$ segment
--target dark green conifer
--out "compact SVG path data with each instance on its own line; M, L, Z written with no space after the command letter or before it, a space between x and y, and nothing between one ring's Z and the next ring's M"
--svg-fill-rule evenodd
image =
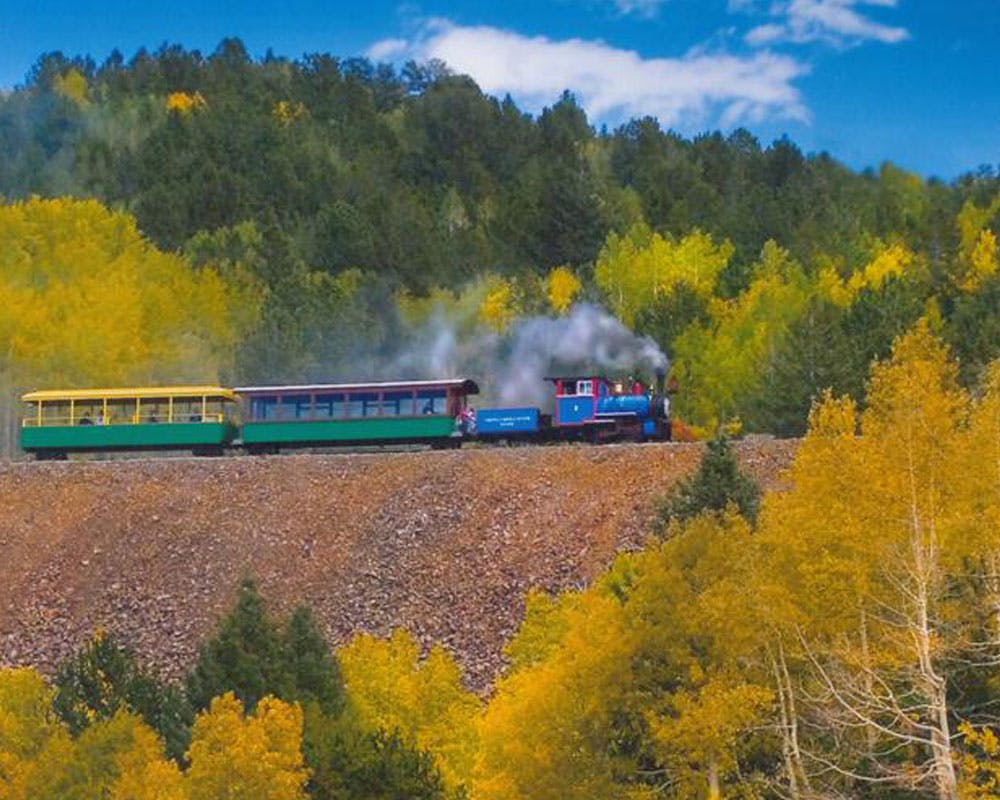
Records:
M723 436L709 442L698 470L693 476L679 482L665 500L661 502L658 511L658 527L661 531L673 521L683 522L706 512L722 512L732 503L744 517L752 523L756 520L761 490L753 480L741 472L730 441Z
M314 709L307 709L303 745L305 758L310 770L309 795L316 800L445 800L462 797L446 791L440 773L429 754L407 745L397 733L365 731L349 713L336 717L323 714Z
M189 743L193 713L179 687L158 679L139 666L133 652L109 634L99 632L76 654L62 663L55 678L54 710L75 735L95 721L109 719L122 710L137 714L164 739L168 755L178 760L182 758Z
M288 622L282 644L284 667L296 699L304 703L313 701L327 714L338 714L343 710L345 703L345 691L339 665L308 607L300 605L296 608Z
M260 699L269 694L285 699L290 699L291 690L290 681L283 668L282 643L278 627L268 614L254 580L247 578L242 581L236 606L222 621L214 636L202 646L197 664L187 680L187 693L192 706L197 710L207 709L212 699L231 690L242 702L248 711L252 710Z

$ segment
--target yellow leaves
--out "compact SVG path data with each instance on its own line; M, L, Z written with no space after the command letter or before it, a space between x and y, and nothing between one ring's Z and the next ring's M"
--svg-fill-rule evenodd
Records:
M908 274L915 260L913 253L900 244L894 244L880 250L870 262L860 271L852 275L847 285L848 290L853 297L863 288L878 289L891 277L900 277Z
M30 669L0 670L0 797L4 800L29 800L42 797L104 797L114 800L232 800L254 797L264 800L303 800L307 773L301 752L302 714L298 707L268 697L260 702L254 714L245 718L240 704L231 693L216 699L195 723L189 757L192 764L186 776L165 756L163 744L155 732L134 715L120 711L112 718L92 723L74 739L51 713L51 692L37 673Z
M753 538L747 523L735 514L699 518L674 532L669 540L617 558L611 570L586 590L564 594L554 601L538 596L530 597L526 620L510 649L518 665L500 681L483 719L473 796L484 799L629 797L625 786L634 780L634 763L620 751L621 739L645 727L654 733L646 745L670 765L670 781L700 787L705 766L711 761L725 773L735 765L738 739L764 723L770 707L770 692L754 683L745 659L756 644L755 605L760 603L752 584ZM668 796L695 797L701 793L678 788Z
M166 758L162 743L151 729L136 721L134 730L132 747L118 755L114 761L118 777L110 787L109 800L186 800L187 796L184 787L182 775L176 763Z
M388 639L377 639L368 635L359 635L337 652L351 704L362 723L373 729L398 730L406 742L434 755L446 784L453 787L468 781L477 744L475 724L481 710L478 698L462 687L460 668L443 648L436 646L421 661L419 645L406 631L398 630Z
M54 735L62 731L62 726L54 719L51 709L52 693L36 671L27 668L13 669L0 669L0 800L12 800L25 797L25 785L32 762Z
M965 278L960 284L960 288L967 292L975 292L985 279L997 273L998 267L998 247L996 235L989 229L984 229L980 233L968 258L968 268Z
M487 282L488 290L479 308L478 315L479 320L488 327L498 333L502 333L519 314L520 309L513 285L509 280L493 276Z
M885 608L907 608L914 574L929 583L923 591L933 593L948 566L976 556L980 544L968 533L962 496L982 471L983 446L966 438L970 399L958 386L956 367L943 344L923 321L895 342L891 359L872 366L867 408L861 417L860 436L855 436L856 412L852 401L827 395L812 411L809 432L800 448L791 472L793 491L768 499L762 517L760 540L768 555L770 569L803 619L785 613L783 625L808 624L811 635L857 634L864 608L876 606L881 621ZM887 634L878 656L886 666L908 654L893 630L883 631L869 618L871 639ZM969 476L962 451L977 453L976 478Z
M960 242L959 249L959 273L955 278L959 288L966 292L973 292L977 290L984 279L996 273L997 269L997 239L993 231L987 228L987 224L1000 210L1000 194L987 207L978 207L971 199L966 201L956 218Z
M926 447L934 448L952 437L966 412L968 397L958 388L957 367L948 357L947 346L932 334L926 321L921 320L913 330L895 341L891 360L873 364L867 398L868 408L863 418L863 429L866 435L902 436L912 443L918 435Z
M207 106L207 102L200 92L188 93L179 91L169 94L165 101L165 107L167 111L183 116L189 115L196 112L204 110Z
M166 760L160 740L138 717L120 711L113 718L95 723L87 728L73 741L64 730L52 737L33 765L26 782L27 797L107 797L113 800L184 800L179 773L175 764ZM146 782L155 779L161 782L155 786L146 786Z
M763 723L773 701L773 694L769 689L749 682L740 674L723 672L698 682L697 688L680 690L670 698L668 714L647 714L654 742L678 784L675 796L692 797L700 796L710 770L723 780L735 775L738 768L736 753L742 737Z
M74 386L181 381L214 381L231 360L237 338L255 322L260 300L253 284L241 277L224 278L210 266L194 271L182 257L158 251L139 235L133 218L123 213L109 211L95 201L35 200L0 208L0 289L6 301L0 309L0 370L11 370L20 385Z
M645 225L637 224L625 235L610 234L598 258L595 268L595 281L604 292L617 315L626 325L633 326L638 313L655 302L658 297L669 295L676 286L685 285L701 296L708 298L715 286L718 276L728 263L734 251L733 245L727 241L717 245L709 234L696 230L676 242L652 232Z
M853 302L855 294L844 282L832 267L826 266L821 269L817 276L816 294L828 300L841 308L845 308Z
M820 400L813 405L809 417L809 427L810 437L829 439L843 437L853 438L857 432L857 414L855 402L848 396L837 398L827 389Z
M733 421L745 398L756 392L767 371L769 360L808 300L810 286L801 271L784 251L770 243L763 250L755 272L755 279L743 294L730 301L718 301L710 304L711 321L706 325L691 325L674 342L675 357L673 371L683 387L679 412L685 422L712 434L722 425Z
M55 77L53 81L53 88L56 93L69 100L81 108L89 106L88 91L88 82L84 75L74 68L71 68L64 73Z
M960 242L960 254L967 259L975 248L981 232L985 229L990 219L1000 211L1000 194L988 206L980 208L970 199L965 202L956 219Z
M1000 743L994 730L990 728L977 729L967 722L963 722L959 727L958 731L962 738L962 750L957 763L960 778L959 793L960 800L983 800L1000 797Z
M922 266L915 254L903 245L896 243L885 246L879 246L869 262L863 267L853 272L847 280L842 279L835 268L828 264L821 268L816 277L815 294L842 308L847 308L856 300L859 293L864 289L877 290L892 278L909 279L917 277Z
M546 279L546 294L550 305L558 314L563 314L569 309L582 287L582 283L568 266L559 266L551 270Z
M303 719L300 707L269 697L262 699L252 715L244 717L242 705L231 692L213 700L208 710L198 716L194 724L191 747L187 754L191 763L186 779L189 800L239 800L250 797L261 800L298 800L305 797L304 787L307 777L301 750L301 740Z
M309 114L308 110L303 103L283 100L277 102L272 109L272 117L283 127L289 127L294 123L303 119L307 118Z
M530 589L526 597L524 617L516 634L503 649L510 662L510 670L513 672L544 660L555 648L566 631L567 624L566 619L568 610L577 594L564 594L557 598L536 589Z
M572 604L565 633L548 658L501 680L480 726L481 747L477 758L473 796L482 800L560 800L564 798L604 798L613 796L611 759L608 746L615 709L630 687L632 639L627 634L621 604L615 598L593 591L583 592Z

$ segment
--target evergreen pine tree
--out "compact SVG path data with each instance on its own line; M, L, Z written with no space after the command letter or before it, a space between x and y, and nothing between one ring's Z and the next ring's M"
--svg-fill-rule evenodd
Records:
M289 619L283 638L282 655L286 672L294 689L295 699L304 702L315 701L324 713L336 715L341 712L345 704L345 691L339 665L308 607L299 605Z
M95 721L111 719L119 710L137 714L164 739L168 755L178 760L182 758L190 740L190 727L193 721L193 713L182 692L172 684L161 681L140 667L133 652L107 633L99 632L79 652L62 663L56 674L53 707L57 716L65 722L74 734L78 734Z
M696 474L678 483L666 498L659 504L657 528L662 531L672 521L686 521L707 512L722 512L731 503L735 505L741 514L752 523L756 520L761 490L753 480L741 472L730 441L723 436L709 442Z
M238 600L233 610L222 620L216 633L201 649L198 661L187 681L187 694L192 706L199 711L208 707L212 699L231 690L250 713L260 699L269 694L285 699L290 699L290 683L283 669L282 658L282 643L279 629L267 612L255 582L245 577L240 587Z
M188 697L195 710L207 708L213 698L231 690L250 712L265 695L271 695L288 702L315 703L324 713L337 715L345 705L345 691L338 663L309 609L300 605L293 613L284 629L268 614L255 582L248 578L242 582L236 606L221 622L214 636L202 646L198 661L187 682Z

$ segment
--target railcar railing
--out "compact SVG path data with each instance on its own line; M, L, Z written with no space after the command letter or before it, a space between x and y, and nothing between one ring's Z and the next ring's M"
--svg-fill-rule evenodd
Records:
M108 419L100 416L77 415L69 416L44 416L40 419L35 415L22 418L22 427L29 428L33 427L82 426L104 426L150 424L160 424L221 423L226 420L226 414L209 412L204 414L198 412L183 414L175 410L172 417L148 414L134 415L109 415Z

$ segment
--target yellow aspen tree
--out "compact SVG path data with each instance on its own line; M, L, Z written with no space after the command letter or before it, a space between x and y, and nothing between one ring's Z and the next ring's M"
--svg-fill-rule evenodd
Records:
M109 800L187 800L182 775L176 763L165 756L163 743L150 728L144 725L135 725L133 747L116 757L116 765L118 776L110 787Z
M960 285L965 292L972 292L977 290L984 280L996 274L998 269L998 249L997 238L993 231L987 228L981 231L971 252L968 257L968 268L965 278Z
M615 780L615 759L610 749L616 712L633 685L631 659L634 649L618 599L590 590L572 602L565 635L545 659L502 678L482 720L472 796L486 800L522 800L602 799L620 796Z
M513 285L509 280L495 276L487 279L487 290L478 312L479 320L488 327L498 333L503 333L518 315L520 310Z
M125 213L109 211L94 200L34 200L0 207L0 291L6 300L0 308L0 379L10 393L26 388L217 381L221 372L231 368L237 341L256 324L262 299L259 288L236 269L225 275L207 265L195 271L183 257L158 251L138 233L134 219Z
M89 106L88 91L88 83L86 77L75 68L70 68L66 72L55 77L53 83L53 88L56 93L69 100L81 108Z
M678 413L698 435L710 437L715 434L719 426L734 421L745 399L758 391L779 345L807 303L812 286L800 268L785 251L769 241L763 249L751 284L741 295L731 300L713 300L709 306L711 318L707 324L693 324L674 341L673 373L685 389L678 399Z
M948 693L950 664L966 643L954 621L978 611L953 602L949 579L977 551L966 535L962 501L961 449L970 400L957 384L957 367L923 321L895 343L891 360L874 365L859 439L852 435L854 413L850 404L827 398L813 413L810 430L792 473L795 489L764 504L760 540L770 573L785 591L772 592L785 619L775 614L771 623L799 646L812 683L808 696L812 711L839 737L838 753L821 755L823 775L840 779L845 787L869 780L924 790L940 800L954 800L958 795ZM883 753L906 754L907 758L883 757Z
M165 758L162 741L138 716L119 711L114 717L91 724L74 740L65 731L52 737L37 758L27 779L27 794L28 798L105 797L115 800L185 800L177 766ZM146 784L151 780L157 780L155 787Z
M196 718L192 732L192 743L187 755L191 764L184 779L189 800L241 800L252 797L256 800L305 800L304 787L308 775L301 748L303 717L300 707L268 696L261 700L252 715L244 716L241 702L230 692L214 699L208 709Z
M956 284L964 291L971 292L976 290L984 277L995 272L996 250L996 237L987 226L990 221L1000 210L1000 195L997 195L989 205L981 208L970 199L966 201L956 217L956 224L959 236L959 256L956 268L957 272L952 277Z
M985 229L990 220L1000 209L1000 193L987 206L983 207L978 206L970 199L966 201L956 217L956 224L959 236L960 255L964 258L968 258L975 248L981 232Z
M848 290L854 297L862 288L878 289L888 280L893 277L901 277L911 273L915 263L915 255L901 244L892 244L877 251L872 259L860 270L854 273L847 283Z
M717 798L741 789L750 796L754 780L740 763L754 732L770 724L773 695L760 653L760 613L756 591L754 541L748 523L732 508L722 513L702 515L683 525L674 523L664 544L641 555L633 567L637 576L628 597L627 615L639 646L635 662L657 664L657 653L662 654L662 663L637 679L639 703L652 696L653 700L645 711L655 752L671 784L668 796Z
M983 377L980 393L972 409L968 431L968 445L963 449L964 461L960 468L964 478L958 485L964 494L963 504L966 515L965 537L979 552L983 560L987 603L991 606L993 640L1000 641L1000 539L996 536L1000 526L1000 361L993 361L987 368Z
M553 310L560 314L566 313L569 309L582 288L582 282L568 266L560 266L552 269L546 279L546 293L549 304Z
M6 669L0 669L0 800L19 800L26 797L26 781L34 762L52 738L57 735L69 736L64 728L54 716L52 709L52 692L38 673L30 668Z
M994 729L987 727L978 729L967 723L963 723L958 727L962 738L962 752L958 760L958 767L960 778L959 794L962 800L985 800L1000 797L1000 742Z
M676 241L653 232L644 223L633 226L625 235L610 234L598 257L595 267L595 281L604 293L611 307L622 322L631 327L639 313L659 298L670 294L676 285L684 285L703 297L711 296L719 275L728 263L734 251L733 245L727 241L718 244L706 233L696 230Z
M586 590L546 601L535 595L523 626L507 650L515 665L499 683L483 720L473 793L483 798L622 798L652 795L680 798L719 795L743 780L739 763L751 733L767 724L773 699L764 670L754 667L752 658L758 646L756 600L750 581L753 546L749 525L735 513L706 516L670 530L668 540L617 558L611 570ZM622 740L638 730L645 730L643 742L622 748ZM638 781L640 769L651 777ZM645 755L640 768L637 751Z
M463 687L459 666L444 648L436 646L422 659L418 643L405 630L397 629L389 639L381 639L365 634L359 634L337 652L351 707L363 725L371 729L398 730L406 742L430 753L435 760L447 785L453 787L468 783L477 746L477 723L481 708L478 698Z
M308 117L308 111L303 103L285 100L281 100L276 103L272 109L272 117L283 127L288 127L297 122Z
M207 107L207 103L199 91L192 94L181 92L173 92L168 95L165 101L165 107L167 111L177 113L181 115L187 115L202 110Z

